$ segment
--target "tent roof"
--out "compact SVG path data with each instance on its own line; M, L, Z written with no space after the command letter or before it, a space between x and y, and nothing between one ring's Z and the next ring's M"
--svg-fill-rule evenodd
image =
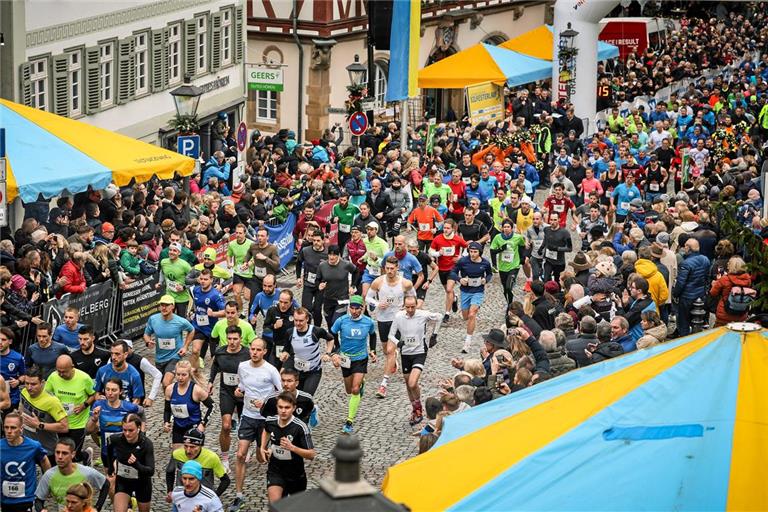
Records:
M8 101L0 98L0 118L6 130L6 148L9 170L7 177L7 193L9 202L19 196L26 202L36 201L40 193L47 198L59 195L65 190L74 193L85 191L90 186L94 189L103 189L113 180L119 186L128 185L134 179L138 182L147 181L154 175L166 179L177 173L183 176L191 174L195 165L194 159L179 154L144 142L78 121Z
M746 510L768 510L768 468L763 459L768 440L768 340L764 332L740 333L721 327L584 368L447 418L440 440L430 451L389 469L383 488L385 495L415 511L424 510Z
M538 59L543 59L551 62L553 58L553 48L554 42L553 27L549 25L543 25L516 37L511 39L499 45L499 47L519 52ZM619 55L618 47L602 41L598 41L598 61L616 57Z
M502 83L507 79L493 58L486 49L486 45L479 43L466 49L421 69L418 74L418 87L423 88L461 88L474 84L491 81L498 83Z

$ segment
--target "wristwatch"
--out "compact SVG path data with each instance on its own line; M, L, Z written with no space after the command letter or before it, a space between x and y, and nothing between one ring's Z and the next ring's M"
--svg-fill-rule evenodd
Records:
M44 431L45 429L45 423L41 422L38 425L37 430L40 431Z

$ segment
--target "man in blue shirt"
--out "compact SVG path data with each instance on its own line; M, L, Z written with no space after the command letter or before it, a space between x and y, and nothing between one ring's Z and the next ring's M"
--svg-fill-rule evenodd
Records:
M208 269L203 269L198 277L198 285L193 287L191 294L193 299L193 311L192 324L194 328L194 338L192 346L193 352L204 358L210 346L212 359L218 344L210 337L213 327L217 321L225 315L224 309L226 301L222 293L217 289L213 287L213 272Z
M20 399L20 377L26 374L26 366L23 356L18 352L10 348L14 338L14 334L12 330L6 326L0 329L0 374L8 385L11 404L10 410L17 409Z
M36 333L37 343L28 347L25 357L25 364L28 369L35 365L41 369L44 379L48 377L55 369L56 360L59 355L68 354L69 352L68 348L61 343L54 342L51 337L53 329L49 323L45 322L38 325Z
M84 324L79 323L79 309L72 307L68 307L65 311L63 319L64 323L57 326L53 334L53 341L64 344L71 351L75 351L80 349L78 336L80 327Z
M414 275L416 278L422 271L422 266L418 259L406 250L406 240L404 236L399 235L394 238L394 250L386 252L382 257L382 261L386 261L388 257L393 256L398 259L399 267L398 273L404 278L415 283Z
M5 438L0 440L0 451L4 460L0 466L0 479L2 483L2 491L0 495L0 503L2 509L10 512L32 510L35 498L35 491L37 487L37 475L35 465L39 465L44 474L51 466L45 448L37 441L23 436L23 424L21 415L16 412L12 412L5 416L3 424Z
M129 345L123 340L117 340L112 345L110 353L111 359L111 363L101 367L98 371L94 380L94 390L100 394L104 394L106 384L110 379L115 378L119 379L122 384L122 391L126 399L130 400L139 405L144 397L145 393L143 384L138 370L127 363Z
M194 337L194 328L190 322L181 316L174 314L175 300L171 295L166 294L161 297L159 301L160 312L151 316L147 323L144 334L144 340L149 349L156 348L156 367L164 374L163 381L163 388L167 387L173 381L176 364L187 352Z
M635 180L634 174L630 172L626 175L624 183L620 183L614 190L610 198L611 207L616 209L616 222L623 223L630 211L630 204L633 199L641 197L639 188L634 184Z
M341 367L346 392L349 396L348 417L342 431L351 435L359 406L364 385L364 377L367 372L368 356L368 338L375 333L375 324L371 318L363 315L363 297L358 295L352 295L350 299L348 313L338 318L330 329L333 334L338 335L339 343L339 351L334 353L331 360L336 368ZM371 353L370 357L373 363L377 361L375 353Z
M468 247L469 255L461 258L457 261L448 278L460 283L462 315L466 323L466 337L462 352L468 354L476 324L477 314L483 302L485 285L492 277L493 273L491 263L482 256L483 245L473 240Z

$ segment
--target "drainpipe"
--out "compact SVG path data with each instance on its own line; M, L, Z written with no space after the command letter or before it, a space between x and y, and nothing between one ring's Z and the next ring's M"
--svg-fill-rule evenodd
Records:
M297 31L298 19L298 0L293 0L293 9L292 13L293 23L293 35L298 51L299 56L298 63L299 68L298 73L298 104L297 127L297 131L296 132L300 142L303 138L303 115L302 111L303 107L303 85L304 75L303 71L304 51Z

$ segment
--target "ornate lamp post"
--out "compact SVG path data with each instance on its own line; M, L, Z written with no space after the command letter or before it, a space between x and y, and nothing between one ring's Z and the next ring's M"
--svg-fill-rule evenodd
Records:
M171 123L175 129L179 130L180 134L187 134L196 133L199 129L197 118L197 112L200 100L203 93L202 89L191 84L190 78L187 74L184 79L184 84L169 92L173 98L176 111L176 116Z
M567 29L559 33L558 53L559 59L559 73L560 77L559 82L558 99L566 103L569 102L575 86L575 77L576 73L575 64L575 60L578 50L575 46L575 39L580 33L570 27L572 23L568 22Z

